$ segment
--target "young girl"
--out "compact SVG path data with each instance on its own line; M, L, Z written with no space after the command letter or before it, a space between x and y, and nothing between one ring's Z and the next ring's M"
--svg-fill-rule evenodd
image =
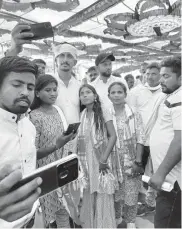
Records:
M73 134L66 136L63 135L64 130L68 127L64 116L62 112L58 107L53 105L55 103L57 96L57 87L58 85L57 80L50 75L43 75L45 76L40 76L37 80L35 88L35 98L33 103L31 107L30 119L36 128L36 136L37 158L37 163L38 167L41 167L62 158L62 157L68 155L66 150L63 146L69 141L73 138ZM59 199L56 191L49 194L40 198L41 205L45 227L49 227L51 221L56 221L58 227L69 227L69 215L63 205Z
M111 116L108 111L101 108L101 104L98 95L93 87L85 83L80 89L79 93L81 105L85 107L81 115L81 123L78 134L78 155L80 160L84 175L86 183L84 187L83 196L83 200L80 213L80 219L82 222L82 228L115 228L116 226L115 222L114 201L113 196L115 189L115 180L111 172L114 174L110 158L111 150L112 151L116 141L116 135L113 124ZM102 181L106 182L104 187ZM118 172L117 167L114 171Z
M117 131L117 137L118 137L116 145L118 149L123 172L123 181L120 186L120 190L115 197L118 203L117 205L116 214L122 215L122 210L124 206L124 220L127 224L127 228L135 228L135 223L137 212L137 208L138 196L141 183L141 175L143 174L142 159L143 150L145 138L144 137L144 131L142 121L140 114L136 113L134 114L131 108L127 105L125 101L126 95L126 89L125 85L120 82L113 82L108 89L109 97L112 102L114 107L113 114L113 121L115 128Z

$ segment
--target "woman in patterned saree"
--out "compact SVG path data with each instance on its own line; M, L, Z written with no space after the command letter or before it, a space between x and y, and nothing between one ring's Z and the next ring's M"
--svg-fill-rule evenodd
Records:
M142 164L142 158L145 139L144 134L144 130L141 115L138 113L133 113L132 109L127 105L125 101L126 95L126 89L125 85L120 82L113 82L108 89L109 97L113 104L114 108L112 112L113 116L113 121L116 131L117 135L117 139L116 146L118 150L122 169L123 181L118 192L116 192L115 197L116 218L122 221L122 216L124 216L124 220L127 224L127 228L135 228L135 223L137 212L137 208L138 196L140 188L141 182L141 176L144 172Z
M98 95L93 87L85 83L80 89L79 93L81 105L84 109L81 115L81 124L78 133L78 154L84 176L85 184L83 188L83 198L80 213L80 219L83 228L115 228L116 226L115 222L114 199L114 194L119 178L113 175L119 174L119 168L116 166L112 166L111 155L112 155L112 151L116 141L116 135L111 116L107 110L101 108L101 104Z
M64 116L62 112L58 107L53 105L57 97L57 80L50 75L43 75L45 76L40 76L37 80L35 88L35 98L33 103L31 107L30 119L36 128L36 137L37 159L37 168L41 167L62 158L63 156L67 156L68 150L69 150L66 144L68 142L73 138L73 134L66 136L63 135L64 130L68 127ZM57 190L51 193L44 196L39 199L41 205L45 227L49 227L50 221L56 221L58 227L70 227L69 222L69 215L62 203L62 199L58 198Z

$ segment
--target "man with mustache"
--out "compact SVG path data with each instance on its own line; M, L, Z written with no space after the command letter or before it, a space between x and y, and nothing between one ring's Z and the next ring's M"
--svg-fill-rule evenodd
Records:
M90 84L95 87L96 90L100 97L102 103L107 107L107 106L112 107L112 104L109 98L108 97L108 87L114 82L123 82L126 87L128 90L128 86L125 80L121 78L116 77L112 75L112 62L115 61L115 58L113 54L111 53L100 53L97 57L95 61L95 64L98 70L99 74L99 76L91 83Z
M165 96L163 95L160 83L160 66L157 62L151 62L145 69L146 85L141 84L131 89L128 98L128 102L130 106L141 114L144 126L146 128L148 120L148 119L154 110L156 103L161 100L161 97ZM146 193L145 203L141 205L139 201L138 210L138 216L143 216L143 215L151 213L155 211L155 203L156 192L150 187L149 187ZM150 156L150 150L149 139L148 137L145 144L142 162L144 169L148 161L146 174L150 176L151 175L148 171L152 169L148 167L151 165L148 160L149 154ZM143 190L141 190L141 194L143 195Z
M154 173L149 182L149 185L158 190L156 201L156 212L154 220L154 224L155 228L181 228L181 103L181 57L173 57L164 60L161 65L160 73L161 77L160 81L162 89L162 92L166 94L165 100L160 104L157 114L157 117L152 129L150 136L150 150L151 154ZM163 191L161 189L162 183L166 181L173 185L173 189L169 192Z
M28 174L34 171L36 167L36 158L35 137L36 133L35 128L33 125L25 115L29 107L33 100L34 96L35 79L37 72L37 67L31 62L25 59L18 57L5 57L0 60L0 228L24 227L32 227L34 222L33 216L37 205L35 202L38 198L41 191L39 187L42 181L41 178L37 178L25 185L14 191L10 191L12 186L22 179L22 175Z
M57 45L54 50L55 56L55 60L57 71L58 77L57 77L59 85L58 93L58 97L56 103L56 105L60 107L62 110L64 114L68 124L79 122L79 117L80 113L79 106L79 89L81 85L81 84L72 74L73 67L76 65L77 61L77 49L73 46L67 43Z

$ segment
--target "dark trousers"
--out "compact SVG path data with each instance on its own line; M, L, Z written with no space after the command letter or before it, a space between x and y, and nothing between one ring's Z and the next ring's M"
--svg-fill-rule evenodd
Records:
M163 191L158 192L156 200L156 212L154 218L154 224L155 228L181 228L181 190L177 182L175 182L174 187L174 188L171 192L167 192Z
M142 158L142 162L144 170L145 170L145 168L147 164L150 153L150 149L149 146L144 146L144 152Z

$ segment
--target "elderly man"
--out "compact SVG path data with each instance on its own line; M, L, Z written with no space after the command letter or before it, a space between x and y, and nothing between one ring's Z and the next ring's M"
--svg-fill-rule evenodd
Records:
M58 99L57 97L56 105L59 106L62 110L64 114L68 124L79 122L79 115L80 111L79 106L79 89L81 85L81 84L72 74L73 67L76 65L77 61L77 49L73 46L69 44L68 45L67 43L56 46L54 50L55 55L55 59L58 76L57 77L59 84Z

